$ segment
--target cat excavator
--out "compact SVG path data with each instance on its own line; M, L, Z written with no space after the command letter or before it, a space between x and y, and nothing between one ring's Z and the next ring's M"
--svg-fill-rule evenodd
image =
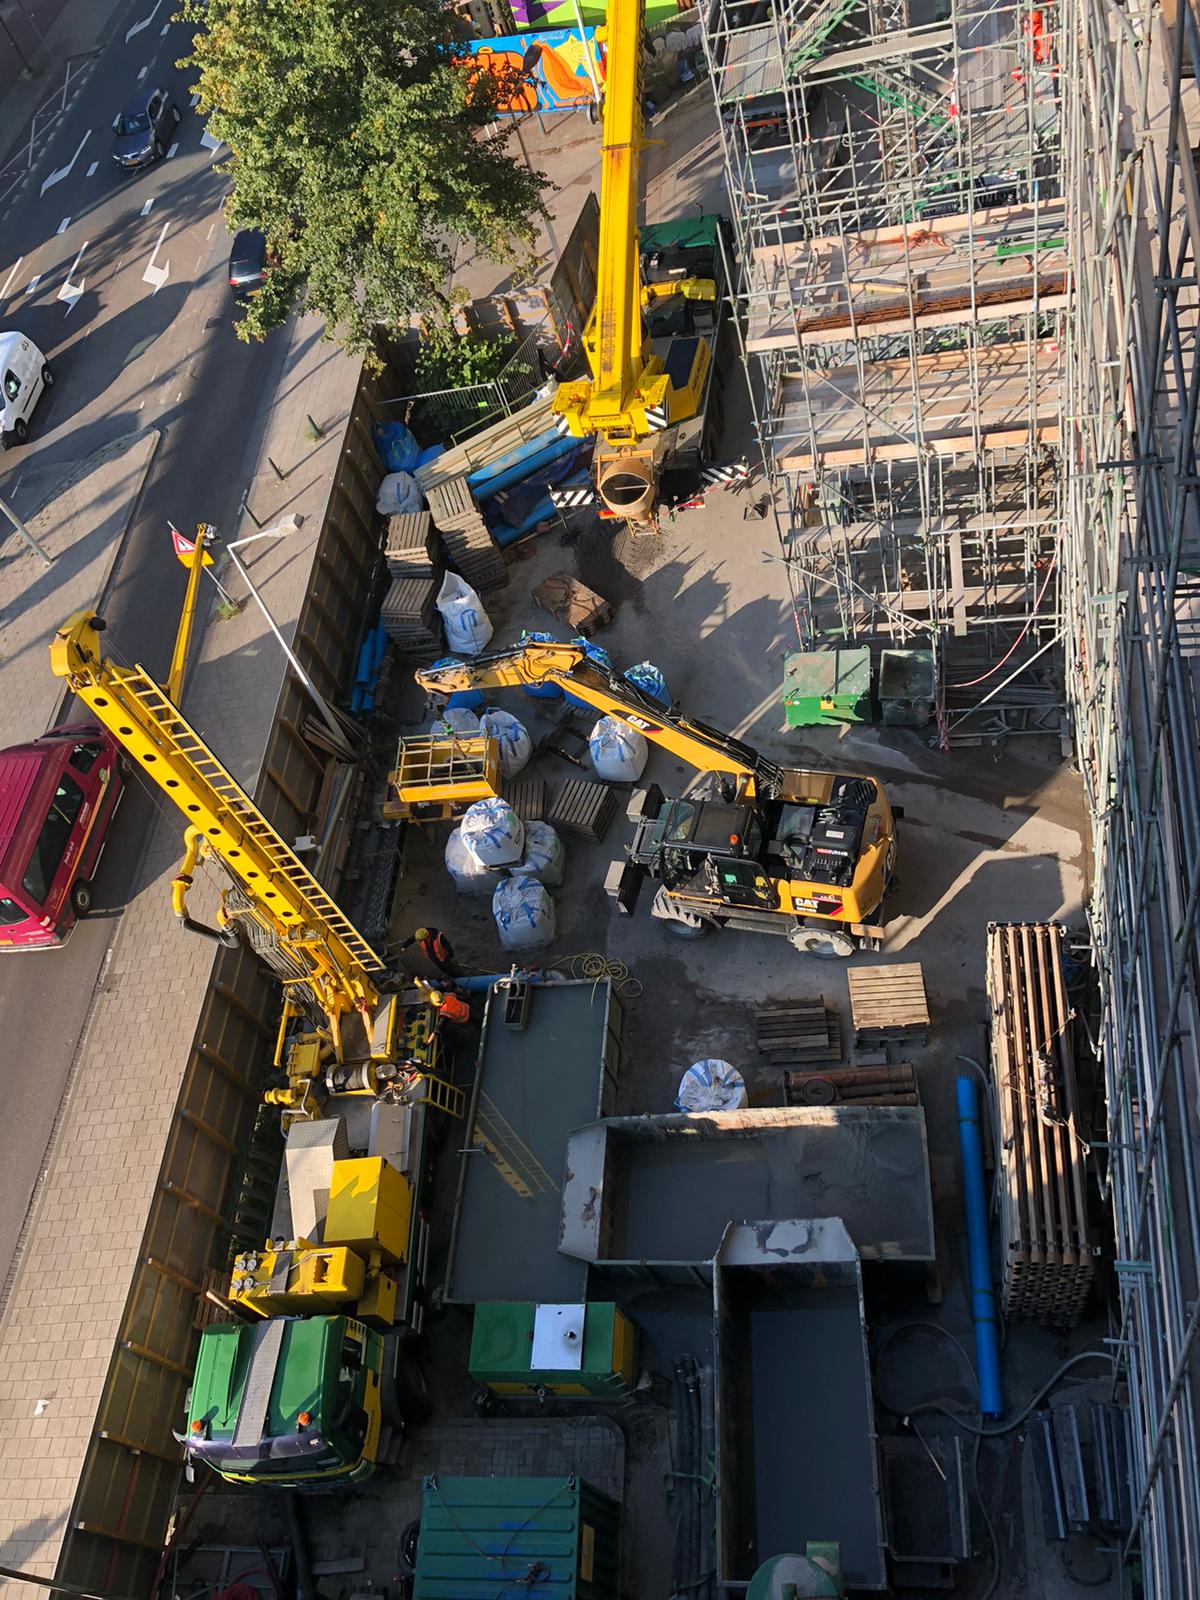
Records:
M608 514L641 526L653 511L662 462L672 449L671 431L704 412L712 389L715 339L698 334L673 338L656 350L642 309L672 295L695 303L715 300L718 288L711 278L692 275L642 287L637 220L640 156L644 141L640 80L644 33L644 0L609 0L604 38L606 59L595 303L584 332L583 345L590 377L560 385L553 404L561 431L580 438L599 436L592 463L596 490Z
M637 797L636 827L626 863L616 863L605 886L621 910L631 914L645 878L658 884L650 914L680 938L697 938L713 927L784 935L799 952L846 958L859 949L877 949L883 940L882 905L897 861L896 817L882 787L874 777L778 766L738 739L663 704L589 657L582 645L530 642L513 649L416 671L416 680L429 695L445 696L468 689L552 685L639 731L645 738L708 775L708 793L669 799L653 784Z

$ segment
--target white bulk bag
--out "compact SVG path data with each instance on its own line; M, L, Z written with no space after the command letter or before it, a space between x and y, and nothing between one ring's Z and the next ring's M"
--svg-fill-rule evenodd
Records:
M493 627L478 595L459 575L447 571L435 603L443 619L447 644L451 652L475 656L484 649L492 637Z
M565 862L565 851L561 840L551 824L540 821L525 823L525 842L523 855L519 864L508 869L513 876L527 875L536 878L549 887L558 887L563 881Z
M554 902L541 882L530 876L502 878L493 895L492 908L502 946L508 951L526 951L540 948L553 940L556 932L556 914Z
M648 758L647 741L639 731L617 718L604 716L597 721L589 738L589 752L598 777L609 782L636 782L641 776Z
M474 802L464 814L461 825L463 841L482 865L493 868L515 865L521 858L524 848L524 825L509 803L497 797Z
M469 708L448 706L432 724L431 731L435 737L444 737L455 736L465 738L478 737L481 731L481 722L479 716Z
M452 832L447 840L444 855L445 864L459 893L490 896L496 882L496 874L481 864L463 840L461 826Z
M680 1110L688 1113L737 1110L745 1106L747 1099L745 1084L741 1074L727 1061L717 1058L705 1058L690 1066L681 1079L676 1105Z
M532 752L532 741L523 724L513 714L498 708L489 708L481 714L479 720L483 732L497 740L501 773L506 778L513 777L525 767Z
M414 477L409 472L397 471L386 475L382 480L377 494L376 511L383 516L419 513L423 505L422 493Z

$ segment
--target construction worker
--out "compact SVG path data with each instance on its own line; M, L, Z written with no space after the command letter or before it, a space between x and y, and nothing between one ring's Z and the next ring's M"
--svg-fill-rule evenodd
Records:
M400 945L399 954L403 953L415 946L419 953L435 972L448 976L455 976L454 952L449 940L440 929L429 927L419 927Z
M450 1024L465 1024L471 1021L471 1010L468 1002L450 988L438 988L424 980L418 978L415 985L424 995L428 1003L435 1011L439 1019Z

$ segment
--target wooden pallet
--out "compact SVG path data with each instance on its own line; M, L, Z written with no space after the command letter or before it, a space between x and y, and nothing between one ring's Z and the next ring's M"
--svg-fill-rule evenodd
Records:
M1087 1130L1081 1123L1072 1034L1073 1009L1067 997L1062 968L1063 927L1056 924L994 924L988 929L987 994L998 1117L998 1183L1003 1306L1006 1316L1060 1329L1076 1325L1084 1313L1094 1277L1095 1246L1087 1214Z
M544 820L546 807L546 781L541 777L523 775L506 781L503 786L504 797L523 822L530 822Z
M533 589L533 600L572 633L586 635L612 620L612 607L607 601L566 572L559 571L550 575Z
M869 1068L833 1068L819 1071L787 1070L782 1073L785 1105L827 1105L838 1104L915 1105L920 1103L915 1071L912 1063L902 1062L887 1067Z
M386 523L384 555L389 572L394 579L431 577L440 568L440 554L437 538L432 529L428 512L393 515Z
M838 1060L842 1057L840 1021L837 1013L826 1008L822 996L812 999L769 1002L752 1010L758 1049L768 1057L772 1066L782 1066L787 1064Z
M848 976L850 1003L855 1045L862 1047L902 1040L906 1046L927 1043L929 1014L921 963L905 963L883 966L850 967Z
M546 820L562 832L598 842L603 839L617 810L617 795L607 784L593 781L572 779L568 781L550 806Z

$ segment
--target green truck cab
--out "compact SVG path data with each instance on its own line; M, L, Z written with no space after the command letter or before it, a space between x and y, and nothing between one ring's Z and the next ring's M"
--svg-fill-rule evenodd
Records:
M345 1315L277 1317L255 1323L235 1322L210 1325L203 1330L188 1407L187 1430L182 1439L190 1466L203 1463L228 1481L302 1490L332 1488L365 1481L389 1461L407 1423L414 1423L428 1406L419 1370L402 1348L402 1332L380 1333Z

